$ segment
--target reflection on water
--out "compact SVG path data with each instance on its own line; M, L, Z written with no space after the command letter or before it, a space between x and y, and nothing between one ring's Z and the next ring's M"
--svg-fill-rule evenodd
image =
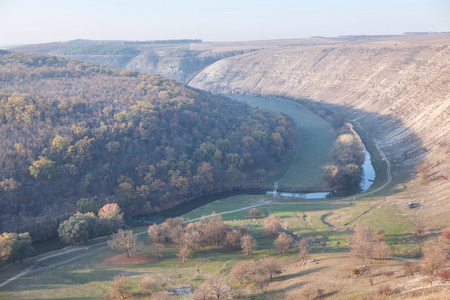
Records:
M370 153L366 151L362 151L364 154L365 160L362 166L363 170L361 181L359 186L355 186L346 188L341 190L330 192L301 193L291 193L279 192L278 195L284 197L290 197L308 199L321 199L333 197L340 197L351 196L369 189L375 180L375 171L372 164ZM273 194L272 190L265 193L268 194Z

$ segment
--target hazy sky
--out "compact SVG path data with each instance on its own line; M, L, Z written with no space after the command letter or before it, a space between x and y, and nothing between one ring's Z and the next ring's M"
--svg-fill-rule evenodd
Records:
M0 0L0 45L36 43L77 39L126 40L150 40L194 38L206 41L230 41L299 38L315 36L398 34L408 31L450 31L450 0L320 0L167 0Z

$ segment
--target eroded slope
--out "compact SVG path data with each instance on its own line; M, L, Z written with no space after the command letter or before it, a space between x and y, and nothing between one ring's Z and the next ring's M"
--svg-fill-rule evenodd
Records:
M425 216L429 224L437 225L444 220L445 224L450 225L446 213L450 208L449 190L450 186L450 129L450 34L441 35L392 37L383 39L365 40L344 40L340 43L333 43L322 45L304 45L267 49L221 60L213 64L204 70L191 81L190 85L216 93L242 93L286 96L295 98L306 97L337 105L348 112L350 119L358 119L364 127L368 128L398 168L396 176L408 182L409 197L424 204L415 213L420 217Z

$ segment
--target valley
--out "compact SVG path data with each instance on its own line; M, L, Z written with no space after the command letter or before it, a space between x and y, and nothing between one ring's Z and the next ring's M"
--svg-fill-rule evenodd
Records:
M119 169L125 176L103 191L114 171L93 167L91 184L75 197L97 193L101 203L117 199L126 205L133 199L152 204L143 207L135 203L129 215L159 211L200 196L185 188L183 176L193 188L199 183L188 176L204 176L202 184L204 195L255 187L271 189L277 181L281 188L294 191L321 191L325 189L323 174L336 138L331 118L326 111L342 114L358 134L371 156L377 178L368 191L348 197L306 199L257 194L231 194L182 212L183 222L170 219L191 240L202 237L198 245L186 252L185 239L170 234L161 241L156 241L147 225L130 228L143 247L129 258L107 246L108 237L97 237L90 241L26 259L23 264L8 264L0 269L0 298L13 299L81 298L88 299L111 298L119 274L128 280L128 299L202 299L200 292L214 278L224 278L225 296L235 299L446 299L450 290L449 281L435 271L428 271L426 257L432 243L446 254L439 271L448 269L448 239L442 233L450 230L450 180L450 34L425 35L316 37L308 39L225 43L206 43L196 40L165 43L129 44L122 42L79 41L18 47L16 51L55 55L129 69L123 71L53 59L55 65L67 64L76 76L86 75L106 89L123 81L127 88L114 90L106 99L114 109L114 118L107 118L106 105L90 100L81 101L65 100L80 116L96 110L102 121L90 121L96 128L85 135L102 141L101 126L115 129L122 143L129 143L131 137L152 140L145 132L146 120L139 119L146 113L162 120L170 113L173 128L154 123L167 133L149 147L159 149L157 168L164 171L160 181L170 183L171 187L156 194L155 173L151 168L136 165L133 172ZM68 163L78 166L85 177L89 174L78 161L36 145L34 139L25 150L3 145L9 175L12 157L27 157L23 170L40 156L58 161L66 174L70 171ZM60 104L46 105L36 96L31 101L42 115L26 114L16 109L6 110L0 117L4 124L16 122L11 132L17 132L17 123L40 119L43 128L64 114ZM256 268L267 257L276 259L282 269L259 282L256 271L248 271L239 281L235 267L244 261ZM2 98L12 103L13 91L29 92L55 100L57 93L43 93L34 81L33 88L27 91L19 85L3 83ZM364 257L356 249L356 232L366 225L371 227L366 233L371 248L381 250ZM229 246L228 234L250 234L256 244L251 251ZM208 225L217 223L227 230L221 241L208 241ZM214 186L209 188L202 166L204 161L214 168ZM175 125L181 120L193 122L192 111L198 112L194 133ZM292 248L280 250L275 241L283 234L292 238ZM127 152L130 159L141 145L136 141L117 151ZM176 82L134 70L158 73L189 84L187 90ZM276 232L271 234L266 223L270 218L280 220ZM130 177L135 183L131 199L123 190ZM65 215L74 211L73 198L65 200ZM172 206L157 201L162 195L166 199L183 199ZM49 132L39 138L50 147L54 134ZM184 131L173 145L167 143L171 133ZM151 293L141 287L145 277L152 279ZM233 98L232 104L217 96L210 96L199 89ZM246 152L250 148L258 167L251 167ZM30 189L31 175L21 175L23 185ZM68 124L57 132L68 134L69 123L66 118L57 120ZM139 108L128 103L130 97L142 100ZM53 88L56 83L69 83L52 79L44 85ZM95 154L104 150L101 142L91 149ZM282 133L283 147L276 145L277 133ZM82 86L87 96L89 80L82 81ZM240 171L239 178L232 176L233 165ZM84 137L72 131L74 143ZM42 186L55 187L38 176ZM302 253L302 242L307 244L309 253ZM151 186L148 196L140 186ZM148 166L155 157L144 156ZM2 72L5 79L12 76L13 72ZM153 103L147 113L144 101ZM222 137L213 129L220 125ZM194 158L183 158L183 150ZM36 73L49 74L45 68ZM187 146L179 140L194 142ZM268 112L264 107L283 113ZM36 80L24 75L22 80ZM111 161L121 160L113 155ZM175 165L174 156L181 162Z

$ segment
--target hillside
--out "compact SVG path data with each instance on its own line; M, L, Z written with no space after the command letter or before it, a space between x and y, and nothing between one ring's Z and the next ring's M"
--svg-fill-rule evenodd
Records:
M76 202L82 198L92 198L99 207L109 202L118 202L126 216L154 212L177 205L203 195L258 183L295 143L292 121L285 116L268 110L253 109L246 105L190 88L161 76L116 69L49 56L21 54L4 51L0 53L0 166L0 231L19 232L29 231L34 238L45 238L55 233L58 223L74 213Z
M283 96L294 98L308 98L328 104L346 113L349 119L355 119L370 132L394 164L395 179L407 186L407 191L395 196L392 201L404 205L409 201L422 203L420 208L409 212L425 223L436 228L450 225L447 213L450 209L449 191L450 187L450 65L450 34L431 35L380 37L343 37L339 39L329 40L327 44L316 45L306 42L302 45L265 49L221 60L206 68L191 81L189 85L216 93L240 93Z
M104 41L82 40L75 40L67 42L28 45L15 47L9 50L29 54L42 54L53 55L75 60L93 63L113 67L159 74L165 77L185 83L189 82L202 69L220 59L231 56L241 54L252 50L250 49L225 49L217 51L213 51L209 48L203 48L201 40L139 41Z

